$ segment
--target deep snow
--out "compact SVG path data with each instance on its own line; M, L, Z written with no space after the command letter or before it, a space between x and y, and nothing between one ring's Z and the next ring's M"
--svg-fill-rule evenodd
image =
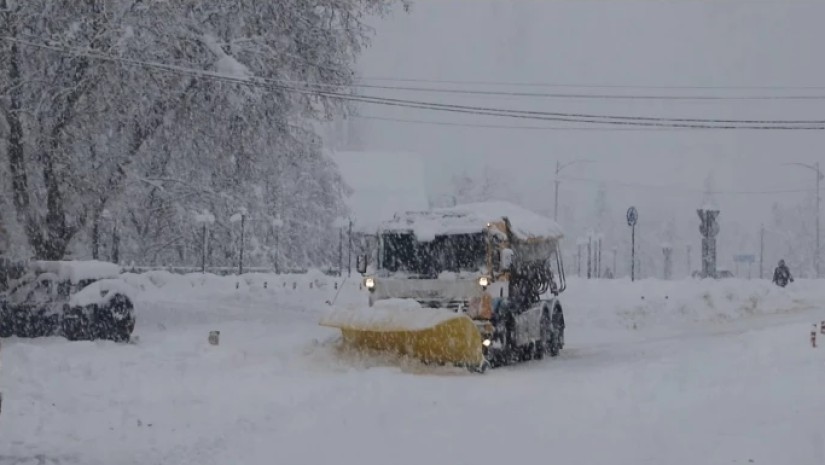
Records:
M475 375L456 369L426 369L414 363L360 356L336 350L336 331L317 324L337 294L331 279L322 275L221 277L156 273L125 276L136 295L139 342L125 346L107 342L68 342L62 339L2 340L0 386L5 398L0 423L0 463L167 464L314 464L323 463L462 464L527 462L581 464L638 464L825 463L825 347L812 349L808 339L812 322L824 319L825 289L822 282L798 281L785 291L757 281L589 281L572 279L563 297L568 328L567 345L561 356ZM354 275L338 294L336 306L365 301ZM221 330L220 346L207 344L208 331Z

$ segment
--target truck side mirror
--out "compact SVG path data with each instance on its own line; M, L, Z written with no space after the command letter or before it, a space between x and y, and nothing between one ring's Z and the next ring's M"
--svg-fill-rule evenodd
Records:
M500 267L501 271L505 271L510 269L512 265L513 257L514 253L512 249L506 248L500 251Z
M361 274L365 274L367 270L367 255L359 255L357 258L357 262L356 266L357 272Z

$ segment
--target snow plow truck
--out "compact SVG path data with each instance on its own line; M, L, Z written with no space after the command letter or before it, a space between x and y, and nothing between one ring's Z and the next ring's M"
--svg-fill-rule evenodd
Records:
M558 355L564 344L565 321L559 296L566 288L564 269L559 246L563 231L554 221L510 203L488 202L417 212L400 213L379 225L373 254L357 256L357 268L362 277L362 289L368 294L367 305L336 308L321 319L320 325L341 329L343 343L352 347L408 356L429 364L462 366L474 372L483 372L490 368L532 359Z

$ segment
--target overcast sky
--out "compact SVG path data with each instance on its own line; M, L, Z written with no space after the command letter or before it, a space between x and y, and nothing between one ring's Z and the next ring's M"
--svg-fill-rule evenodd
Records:
M359 62L360 71L366 79L379 78L537 83L585 86L643 86L639 88L612 87L537 87L429 84L438 87L507 91L604 94L727 96L825 95L825 66L823 60L825 2L774 1L683 1L415 0L411 13L398 12L376 24L376 37ZM719 190L742 191L813 188L814 173L795 167L782 167L783 162L813 162L823 159L825 135L823 131L687 131L683 130L577 131L474 128L360 120L363 142L368 149L415 151L425 157L430 190L438 191L454 171L479 169L486 163L518 179L517 189L528 197L529 207L551 211L553 172L556 160L592 159L600 163L570 167L564 171L565 176L605 181L614 215L620 222L628 205L636 205L649 230L657 229L668 211L683 225L699 224L694 210L702 205L703 180L712 172ZM368 94L458 104L552 111L643 116L768 119L825 119L824 100L588 100L437 94L396 91L363 90ZM755 235L760 223L768 219L771 203L800 203L805 192L763 195L718 195L723 235L733 222ZM366 105L360 110L364 115L429 121L522 126L551 126L555 123ZM562 208L591 212L596 184L579 180L563 182L561 197ZM646 86L734 87L753 86L824 86L818 89L659 89ZM421 82L368 81L373 84L424 86Z

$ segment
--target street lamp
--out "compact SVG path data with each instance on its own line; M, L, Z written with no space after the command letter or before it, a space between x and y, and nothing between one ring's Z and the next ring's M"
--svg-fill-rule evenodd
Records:
M614 277L618 278L617 261L617 256L618 248L614 246L612 249L613 255L613 268L612 272Z
M596 161L588 159L578 159L563 164L557 160L555 174L555 196L554 203L555 201L554 212L554 221L558 221L558 201L560 181L559 178L559 173L565 168L569 166L573 165L577 163L597 163Z
M281 229L284 225L284 221L281 219L280 214L277 214L275 218L270 221L276 234L275 237L275 255L274 260L275 270L276 274L280 274L280 262L279 258L280 254L280 233Z
M816 181L816 250L814 258L814 262L816 277L820 278L820 194L819 196L820 188L820 181L824 178L818 161L813 165L795 162L793 163L786 163L782 165L797 165L812 170L817 174Z
M583 246L588 245L588 241L584 237L580 237L577 241L577 271L578 277L582 278L582 268L581 264L582 248Z
M239 275L243 274L244 245L245 225L246 217L248 213L246 207L241 207L238 212L230 217L230 222L234 223L240 220L241 224L240 253L239 254Z
M202 273L205 273L206 263L207 245L207 225L215 223L215 217L208 210L204 209L202 213L195 213L195 222L203 224L202 231L203 238L202 247Z

